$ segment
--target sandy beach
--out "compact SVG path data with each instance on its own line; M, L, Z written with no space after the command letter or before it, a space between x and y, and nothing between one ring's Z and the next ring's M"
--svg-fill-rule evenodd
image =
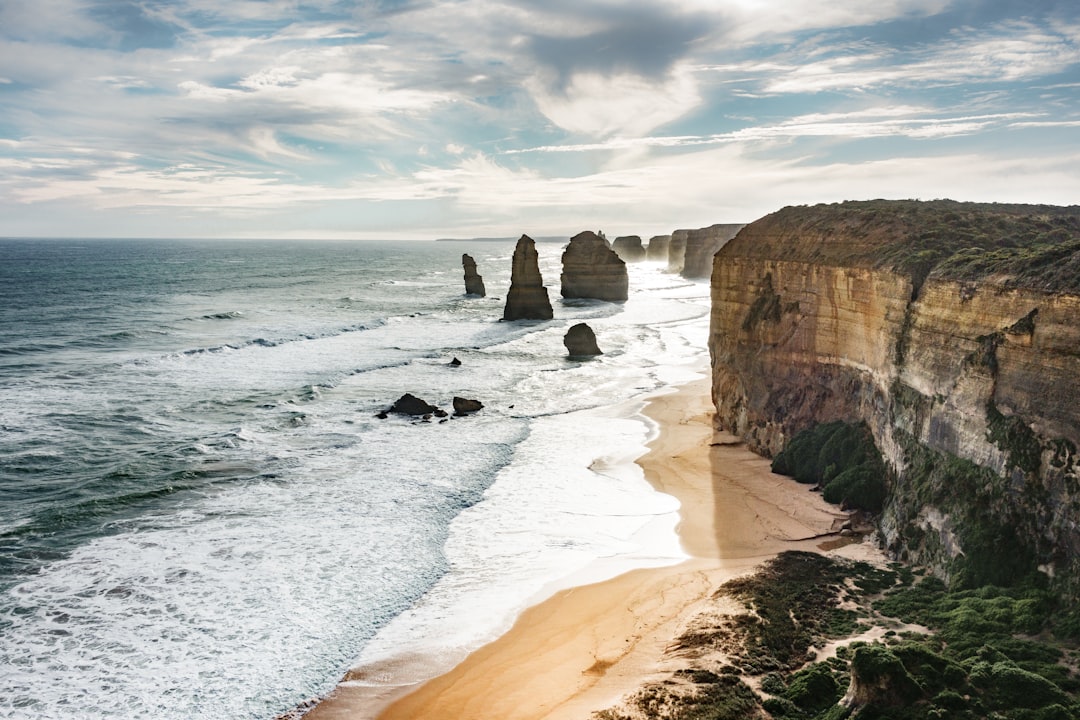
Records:
M681 504L678 534L689 559L679 565L630 572L607 581L564 590L524 612L507 634L475 651L448 673L432 679L401 698L401 689L389 690L349 678L305 717L309 720L376 718L383 720L525 720L585 718L612 705L650 680L660 679L672 668L664 650L718 586L785 550L820 550L821 536L834 531L846 516L804 485L771 473L768 461L752 453L730 435L714 432L708 379L701 379L650 401L644 412L661 427L647 454L637 460L656 489L676 497Z

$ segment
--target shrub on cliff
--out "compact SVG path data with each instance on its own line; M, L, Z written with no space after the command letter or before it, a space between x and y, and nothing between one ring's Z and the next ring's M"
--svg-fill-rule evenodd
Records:
M881 510L886 496L886 468L866 423L852 424L838 421L814 426L794 436L784 449L773 459L772 472L793 476L798 482L816 484L822 488L824 497L827 501L877 513Z

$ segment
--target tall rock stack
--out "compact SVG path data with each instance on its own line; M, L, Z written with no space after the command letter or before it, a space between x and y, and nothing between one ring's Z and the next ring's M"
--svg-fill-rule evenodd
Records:
M464 278L466 294L484 297L486 293L482 278L478 273L475 261L469 254L462 254L462 263L464 271Z
M538 267L538 253L533 239L523 234L517 243L512 261L511 285L507 295L503 319L508 320L531 319L544 320L553 318L553 310Z
M689 231L686 238L682 276L686 278L707 278L711 275L713 257L728 241L732 239L744 225L740 224L715 224L710 227Z
M647 250L646 259L650 261L657 261L666 262L668 258L671 235L658 235L649 239Z
M633 235L617 237L613 243L612 248L624 262L638 262L644 260L646 255L646 251L642 244L641 236Z
M670 239L667 259L668 263L667 271L670 273L680 274L684 268L686 244L690 230L685 229L681 229L673 232Z
M628 277L626 265L604 239L590 231L585 231L573 237L562 256L563 270L561 277L561 293L564 298L590 298L618 302L628 300Z

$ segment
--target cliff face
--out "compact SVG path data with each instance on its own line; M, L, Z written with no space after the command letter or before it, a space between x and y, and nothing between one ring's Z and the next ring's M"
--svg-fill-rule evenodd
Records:
M892 551L932 565L943 575L995 571L985 562L1011 562L1017 572L1040 568L1073 592L1080 590L1080 474L1076 457L1080 434L1080 295L1075 274L1039 270L1046 257L1056 258L1047 267L1080 265L1080 209L875 201L783 210L749 225L717 254L713 267L711 337L714 400L720 424L744 437L755 450L771 456L801 429L832 420L866 421L891 471L889 494L881 521L882 534Z
M625 263L614 251L604 239L588 230L573 237L562 256L563 270L561 277L561 295L566 298L590 298L617 302L628 300L628 275Z
M745 225L741 224L716 224L709 227L689 231L686 236L683 261L682 276L688 278L707 278L711 275L713 255L723 247Z
M641 237L636 235L616 237L612 244L612 248L624 262L638 262L644 260L646 255L646 251L642 243Z
M552 307L538 267L538 255L533 239L523 234L516 245L512 260L511 286L508 292L504 309L503 320L534 319L553 319Z
M668 266L666 271L677 274L681 273L684 267L687 241L688 236L691 231L687 229L682 229L673 231L668 244L668 252L667 256Z
M671 237L670 235L659 235L651 237L648 243L646 253L647 260L652 261L661 261L666 262L668 258L669 248Z

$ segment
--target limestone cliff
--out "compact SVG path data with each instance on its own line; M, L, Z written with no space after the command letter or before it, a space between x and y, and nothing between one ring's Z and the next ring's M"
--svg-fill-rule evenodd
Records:
M685 254L688 235L691 231L687 228L673 231L668 244L668 253L667 258L668 264L667 271L671 273L679 274L683 271L685 260Z
M670 235L658 235L650 238L646 252L646 259L650 261L657 261L666 262L668 258L669 248L671 237Z
M642 243L641 237L636 235L616 237L612 244L612 248L624 262L638 262L644 260L646 255L646 251Z
M944 576L970 575L1003 581L1038 567L1070 592L1080 592L1080 475L1076 459L1080 424L1080 208L877 201L784 209L747 226L715 256L712 279L711 357L718 422L767 456L779 451L796 432L829 420L866 421L890 469L888 496L879 527L891 551L929 564Z
M590 231L584 231L573 237L562 256L563 270L561 277L561 293L564 298L590 298L616 302L628 300L628 276L625 262L614 252L606 240Z
M507 295L504 311L503 320L536 319L553 319L553 312L547 290L544 286L538 263L538 253L533 239L523 234L516 245L512 260L511 285Z
M713 255L729 242L745 224L715 224L709 227L693 230L687 232L683 254L683 266L680 274L686 278L707 278L711 275Z

